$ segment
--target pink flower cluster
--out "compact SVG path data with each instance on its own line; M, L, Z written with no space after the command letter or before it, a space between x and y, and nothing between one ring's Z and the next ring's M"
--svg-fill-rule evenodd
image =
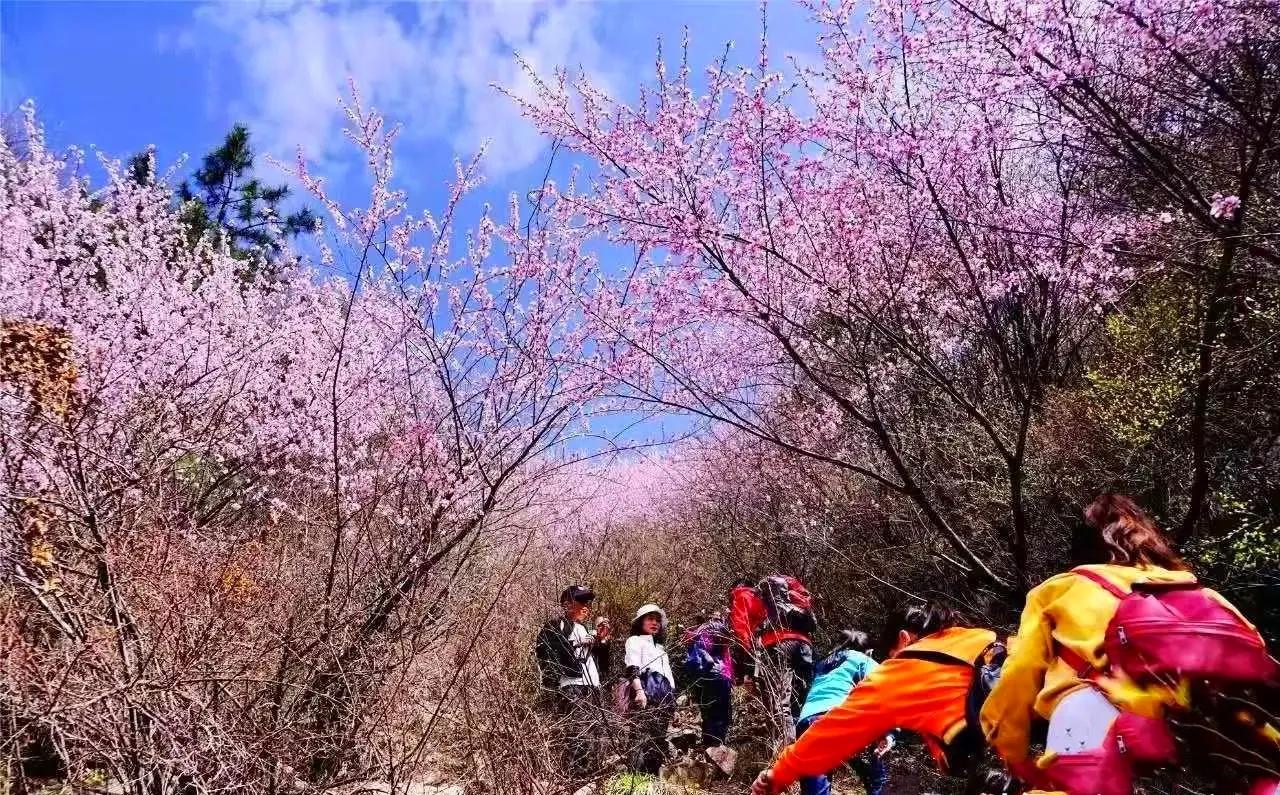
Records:
M787 347L818 357L833 338L811 333L824 319L841 318L898 351L877 368L885 380L926 362L944 370L978 344L977 331L1002 304L1049 300L1070 316L1091 317L1136 275L1113 254L1118 243L1135 237L1151 219L1080 200L1069 160L1074 127L1046 108L1036 79L991 77L1006 66L979 45L979 26L947 10L946 3L874 4L865 30L858 30L853 3L815 5L823 61L793 76L712 64L699 91L687 63L671 76L660 61L655 82L633 106L614 100L585 79L536 80L537 97L521 104L532 123L600 163L590 184L551 189L562 224L590 227L611 242L636 247L639 267L626 267L588 308L608 349L608 367L644 400L664 400L720 416L748 390L757 395L793 381ZM1061 15L1047 2L1041 24L1052 26ZM1098 63L1081 56L1071 69L1088 71ZM1027 7L1022 25L1040 12ZM1027 42L1027 59L1042 42Z
M1240 206L1240 199L1234 195L1230 195L1224 196L1220 193L1215 193L1212 198L1210 205L1210 216L1216 219L1220 219L1229 220L1234 217Z
M299 178L330 213L328 237L320 240L324 260L348 269L348 277L325 276L297 260L286 264L280 282L247 282L239 276L241 263L207 239L189 246L167 183L137 185L116 162L105 162L107 184L95 189L79 176L81 154L58 155L47 148L31 108L26 109L26 150L0 149L0 318L57 328L71 339L81 411L72 427L44 426L37 436L20 439L0 461L0 475L30 496L74 488L59 438L71 435L110 470L110 487L141 497L156 480L189 470L192 461L248 478L247 505L277 517L299 511L318 492L336 491L338 516L374 510L389 522L410 525L437 511L465 517L494 508L494 499L537 481L528 473L560 465L554 451L583 426L586 411L607 383L601 372L568 366L585 358L586 333L577 315L591 261L569 236L543 230L526 236L518 214L502 225L485 216L467 235L467 250L454 254L449 242L463 236L454 217L457 205L476 180L476 165L460 166L449 204L440 215L409 215L404 195L392 188L394 132L354 94L348 110L348 136L370 164L372 187L368 207L347 210L331 199L299 158ZM23 417L26 397L10 385L0 385L5 416ZM388 500L385 493L396 484L412 484L412 499Z

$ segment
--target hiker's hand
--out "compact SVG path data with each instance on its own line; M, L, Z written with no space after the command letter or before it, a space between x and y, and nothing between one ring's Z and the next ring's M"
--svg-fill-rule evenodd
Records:
M643 709L647 707L647 697L643 690L636 690L634 694L634 703L637 708Z
M877 745L874 752L875 756L882 757L893 747L893 742L888 736L882 739Z
M758 776L753 783L751 789L751 795L774 795L773 776L771 769L764 769Z

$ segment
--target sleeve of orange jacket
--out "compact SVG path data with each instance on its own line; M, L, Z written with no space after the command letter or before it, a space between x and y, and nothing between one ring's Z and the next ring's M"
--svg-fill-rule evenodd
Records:
M784 749L772 768L774 790L781 793L801 777L825 774L896 728L903 684L901 673L910 673L912 666L903 666L890 659L880 665L854 688L844 702L815 721L796 742Z
M1014 764L1025 761L1028 756L1030 727L1035 716L1034 705L1044 683L1046 674L1055 657L1051 622L1045 611L1058 589L1058 584L1050 580L1029 592L1016 637L1016 642L1010 643L1010 652L997 683L988 697L980 714L980 721L988 742L1007 763Z

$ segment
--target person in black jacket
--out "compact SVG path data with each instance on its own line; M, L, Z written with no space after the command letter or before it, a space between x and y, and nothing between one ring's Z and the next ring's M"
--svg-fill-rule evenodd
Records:
M556 709L563 734L565 765L573 779L589 777L596 763L597 747L604 729L601 691L602 675L607 669L607 644L609 637L608 622L598 623L595 631L588 631L585 624L595 595L588 586L571 585L561 593L562 617L547 622L539 632L535 648L544 690L555 692Z

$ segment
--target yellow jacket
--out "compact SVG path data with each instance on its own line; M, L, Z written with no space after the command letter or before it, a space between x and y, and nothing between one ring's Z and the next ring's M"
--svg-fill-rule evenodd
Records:
M1000 678L981 711L981 725L989 743L1009 763L1021 763L1028 757L1029 729L1035 715L1048 720L1057 704L1068 694L1087 684L1068 663L1058 658L1059 647L1066 646L1096 669L1106 669L1106 659L1102 649L1105 630L1117 607L1117 598L1087 578L1067 572L1050 578L1029 592L1018 631ZM1094 682L1120 710L1156 717L1181 694L1139 687L1114 679L1105 679ZM1193 573L1153 567L1136 567L1110 564L1086 567L1128 591L1134 582L1185 582L1195 580ZM1225 599L1212 594L1229 606Z

